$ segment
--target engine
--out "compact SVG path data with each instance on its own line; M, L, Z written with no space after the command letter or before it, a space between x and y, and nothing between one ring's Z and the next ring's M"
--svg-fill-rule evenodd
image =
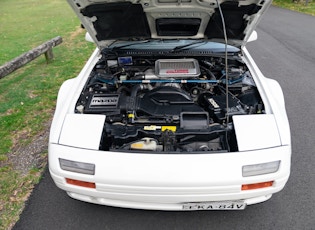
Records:
M162 152L173 153L211 151L220 152L237 151L237 145L233 125L233 115L263 113L264 107L257 89L249 71L244 63L239 59L229 59L229 66L227 74L224 62L220 57L206 57L180 58L119 56L115 57L104 55L94 68L77 102L76 113L95 114L103 114L107 116L102 139L100 145L100 149L114 151Z

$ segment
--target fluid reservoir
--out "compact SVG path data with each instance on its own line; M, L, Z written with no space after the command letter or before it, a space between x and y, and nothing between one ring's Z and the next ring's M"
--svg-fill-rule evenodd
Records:
M156 140L152 138L146 137L144 138L143 138L139 141L135 142L130 145L130 148L134 150L144 150L157 151L161 151L163 149L162 146L163 145L158 145Z

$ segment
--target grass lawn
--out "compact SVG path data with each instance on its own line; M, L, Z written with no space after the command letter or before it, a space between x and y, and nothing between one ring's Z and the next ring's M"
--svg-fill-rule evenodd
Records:
M291 9L289 10L297 11L303 13L309 14L315 16L315 0L308 0L308 2L306 5L306 0L295 0L297 1L289 0L274 0L273 3L273 5L278 6L284 8Z
M23 207L24 202L35 183L40 179L41 169L36 165L30 165L26 173L21 171L15 167L10 158L12 151L22 147L33 141L34 137L44 129L46 124L51 120L59 87L65 80L76 76L94 49L94 44L88 43L83 39L85 31L81 29L79 21L70 8L65 0L0 0L0 65L57 36L63 37L63 43L53 49L55 59L48 65L43 55L11 74L0 80L0 208L0 229L8 229L17 219ZM19 155L18 150L15 157L24 157ZM42 158L46 156L44 151Z
M22 158L20 149L22 149L37 138L39 133L46 129L52 117L59 88L63 81L76 76L94 49L94 44L88 43L83 39L85 31L80 28L80 23L65 0L0 0L0 65L41 44L57 36L63 37L63 43L53 49L55 59L48 65L43 55L15 72L0 80L0 211L0 229L10 229L17 220L27 198L34 185L39 181L44 165L29 165L22 171L12 162L12 152L16 158ZM315 15L315 5L314 0L309 2L307 6L303 2L295 3L290 0L275 0L274 5ZM47 149L39 156L46 162Z

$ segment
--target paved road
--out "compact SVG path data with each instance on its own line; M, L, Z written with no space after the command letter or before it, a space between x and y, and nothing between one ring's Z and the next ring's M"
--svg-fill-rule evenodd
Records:
M277 79L283 87L286 100L286 104L292 132L293 153L292 160L292 171L290 179L284 190L265 203L249 206L245 211L181 212L172 212L150 211L123 209L89 204L73 200L67 197L65 193L56 188L51 179L48 172L46 171L41 182L35 189L19 221L15 226L14 230L59 229L155 229L298 229L315 229L315 165L314 144L315 124L314 120L315 112L315 17L300 14L272 7L257 29L259 38L257 42L247 45L262 71L267 76Z

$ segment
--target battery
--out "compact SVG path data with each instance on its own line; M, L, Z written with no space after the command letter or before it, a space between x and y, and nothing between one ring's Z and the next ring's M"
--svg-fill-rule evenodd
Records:
M223 123L223 122L226 117L226 113L228 112L228 116L244 114L245 112L243 108L241 106L238 99L234 98L230 95L228 95L228 99L229 107L227 112L226 97L225 95L221 95L201 94L198 101L200 105L201 105L206 109L209 114L210 118L211 118L216 122Z

